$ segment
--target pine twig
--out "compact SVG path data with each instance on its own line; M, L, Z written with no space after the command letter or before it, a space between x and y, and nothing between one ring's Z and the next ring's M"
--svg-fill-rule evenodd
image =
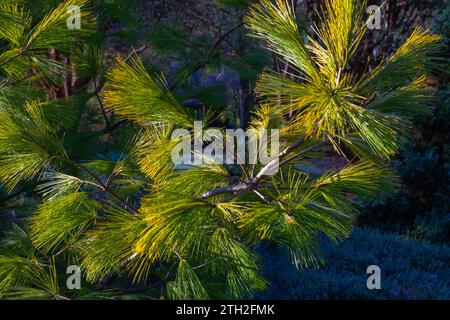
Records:
M119 201L120 202L127 208L134 212L135 214L139 214L138 213L134 208L118 195L102 182L100 178L91 170L85 166L71 159L67 161L71 164L87 173L90 176L97 182L99 188L103 191L109 194Z

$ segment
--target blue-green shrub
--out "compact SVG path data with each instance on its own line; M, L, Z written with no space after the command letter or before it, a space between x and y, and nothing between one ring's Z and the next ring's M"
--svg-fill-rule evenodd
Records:
M321 246L326 265L319 269L296 270L286 259L287 252L274 248L266 248L262 250L267 262L265 266L266 277L272 282L269 290L258 297L260 299L314 300L319 299L450 299L450 248L445 246L433 245L423 241L403 239L397 236L383 234L378 231L365 229L356 229L350 239L338 245L333 244L324 240ZM369 265L378 265L381 269L381 290L369 290L366 285L368 276L366 272Z

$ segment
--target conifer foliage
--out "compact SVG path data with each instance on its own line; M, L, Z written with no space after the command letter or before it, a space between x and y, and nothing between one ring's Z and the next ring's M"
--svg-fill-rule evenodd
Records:
M348 237L363 200L381 197L395 189L395 178L384 162L395 155L408 130L412 115L430 112L429 74L438 66L439 36L417 29L394 54L374 69L360 75L352 71L352 59L366 33L365 0L326 0L320 14L321 23L308 35L300 31L292 4L287 0L260 0L250 6L244 21L250 36L291 66L292 73L278 74L268 68L260 75L256 89L259 99L249 126L251 130L280 129L281 147L279 173L273 176L264 176L271 165L224 165L212 162L185 168L176 167L170 159L175 142L170 138L176 128L192 131L198 115L179 101L162 75L148 70L137 54L116 60L113 64L105 63L103 48L94 40L95 22L87 0L66 0L39 18L33 17L22 1L0 1L0 180L5 193L26 192L31 199L27 210L14 210L15 217L0 239L0 297L10 299L168 298L177 299L249 298L269 285L261 273L262 259L258 252L260 246L268 243L289 249L292 262L299 268L322 265L317 239L322 234L337 242ZM333 166L314 172L308 170L318 158L335 153L347 163L342 166ZM66 288L66 268L71 265L79 265L83 278L81 291ZM68 8L74 4L82 8L82 29L67 29ZM63 91L69 77L75 82L83 75L85 84L63 96L54 93ZM211 120L219 115L210 110L202 119Z

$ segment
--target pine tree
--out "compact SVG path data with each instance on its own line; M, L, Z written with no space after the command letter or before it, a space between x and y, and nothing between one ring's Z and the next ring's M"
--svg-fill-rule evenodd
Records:
M365 200L379 198L395 189L396 179L386 163L396 152L407 134L412 116L430 112L429 74L437 68L440 37L418 28L395 53L376 68L359 75L352 71L352 60L366 31L364 16L366 1L348 0L326 0L320 15L321 23L310 36L300 32L293 7L288 0L262 0L250 7L244 22L251 35L295 70L288 75L266 70L260 75L256 89L259 99L249 126L250 130L279 129L283 147L279 156L281 168L277 175L271 177L263 175L275 164L231 166L212 162L183 169L176 168L170 158L176 142L170 138L174 130L182 128L192 132L197 114L180 103L161 74L148 70L137 55L119 59L107 69L105 90L99 85L105 65L103 49L91 38L96 28L86 0L65 0L37 22L19 1L0 1L0 78L0 180L6 191L14 193L23 188L34 195L35 205L30 201L31 212L24 212L3 236L0 249L0 294L1 298L59 299L128 297L126 279L131 279L142 291L132 297L181 299L248 298L269 286L261 272L262 258L256 251L264 242L285 247L298 268L321 265L318 242L321 233L334 241L341 241L350 235L354 221ZM346 161L346 166L313 173L308 169L313 160L333 152ZM70 291L65 287L66 267L79 264L85 280L81 291ZM83 26L80 30L67 29L68 8L72 5L81 6ZM81 75L89 81L69 96L59 96L68 78ZM94 131L88 118L101 113L106 130ZM99 157L98 146L115 149L106 157ZM205 116L207 120L219 116L210 111ZM48 54L58 51L59 59Z

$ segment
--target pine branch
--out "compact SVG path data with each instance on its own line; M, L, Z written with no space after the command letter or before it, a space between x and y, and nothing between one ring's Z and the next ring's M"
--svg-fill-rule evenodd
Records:
M110 122L106 113L105 107L103 102L100 96L99 91L98 85L97 83L96 76L93 77L94 89L95 95L98 101L104 118L106 125L106 130L110 131Z
M257 183L269 172L273 171L279 165L280 161L297 148L304 142L304 138L300 138L295 142L284 150L278 155L278 158L271 161L265 166L261 169L259 173L253 178L245 183L230 186L222 187L207 191L200 196L199 199L206 199L218 195L230 193L235 193L235 197L236 196L241 193L246 191L251 190L256 187Z
M8 58L4 61L0 63L0 68L9 63L25 54L26 50L22 48L19 52L12 56Z
M78 168L85 172L89 175L98 183L98 187L103 191L111 195L112 196L125 206L125 208L129 209L135 213L135 214L139 214L138 213L134 208L118 195L102 182L100 178L91 170L85 166L69 158L68 162Z
M329 142L329 138L325 140L320 142L310 147L303 150L302 150L296 154L280 162L280 166L281 166L292 161L293 160L300 157L310 151L320 146L325 144L325 143Z

